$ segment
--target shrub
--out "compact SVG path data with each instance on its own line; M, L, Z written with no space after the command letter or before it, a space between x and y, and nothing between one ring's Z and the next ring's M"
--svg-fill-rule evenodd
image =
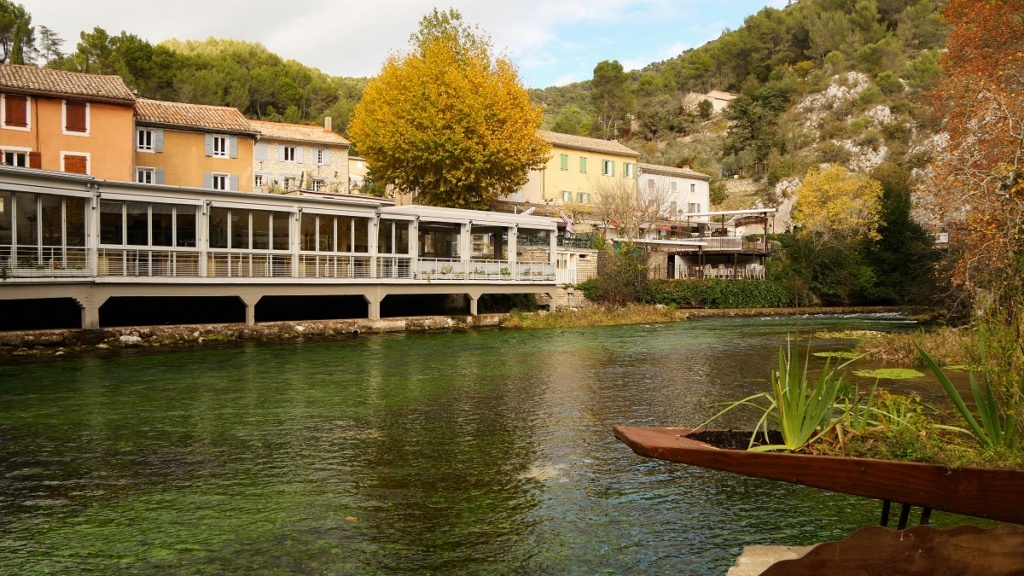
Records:
M780 282L742 279L725 280L721 279L706 279L702 280L658 280L647 282L641 290L639 296L640 301L644 303L693 308L773 308L794 306L796 299L792 289Z

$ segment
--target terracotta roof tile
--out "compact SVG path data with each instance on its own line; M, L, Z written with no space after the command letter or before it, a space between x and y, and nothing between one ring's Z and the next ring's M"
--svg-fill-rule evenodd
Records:
M60 96L79 98L83 100L130 104L135 101L135 96L120 77L53 70L24 65L4 64L0 66L0 90L16 93L39 95L50 94Z
M634 157L639 157L639 153L629 148L614 140L605 140L546 131L537 131L540 136L553 145L568 148L592 152Z
M135 106L137 120L140 124L173 127L240 134L256 134L257 132L239 110L229 107L212 106L142 99L138 99Z
M710 181L710 176L693 170L689 168L682 168L644 163L639 163L638 167L641 174L647 173L673 177L682 177Z
M316 144L330 146L347 147L351 144L347 139L331 131L325 130L323 126L312 125L302 125L254 120L249 121L254 131L260 133L262 137L269 139L300 143Z

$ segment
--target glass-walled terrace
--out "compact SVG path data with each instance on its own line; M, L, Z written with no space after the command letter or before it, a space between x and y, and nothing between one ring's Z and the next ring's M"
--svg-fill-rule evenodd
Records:
M138 197L142 194L91 193L65 194L0 191L0 274L4 278L57 277L192 278L253 279L257 278L548 281L554 280L553 231L499 224L501 216L489 215L489 223L422 221L413 214L378 214L370 209L330 212L331 207L263 204L209 200L196 195L150 200Z

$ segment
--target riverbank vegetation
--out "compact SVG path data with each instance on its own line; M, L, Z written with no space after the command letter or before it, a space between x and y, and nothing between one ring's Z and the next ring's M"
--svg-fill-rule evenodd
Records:
M685 313L673 307L658 306L639 304L631 304L624 306L591 305L580 308L566 309L553 312L527 314L517 310L510 313L502 323L502 327L528 329L607 326L652 323L676 322L686 319Z

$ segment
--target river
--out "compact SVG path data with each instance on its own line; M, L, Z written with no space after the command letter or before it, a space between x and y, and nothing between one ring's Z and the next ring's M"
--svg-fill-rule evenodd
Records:
M876 523L881 505L871 500L645 459L613 439L612 425L696 425L727 403L766 388L768 374L788 333L827 329L905 329L908 323L892 316L712 319L669 324L602 328L371 336L342 341L241 346L154 354L131 352L57 361L0 366L0 574L723 574L745 544L804 544L845 537L857 527ZM939 398L938 385L926 382L894 386ZM815 350L849 349L852 341L818 339ZM932 524L950 525L961 518L936 512ZM739 414L722 424L748 425Z

